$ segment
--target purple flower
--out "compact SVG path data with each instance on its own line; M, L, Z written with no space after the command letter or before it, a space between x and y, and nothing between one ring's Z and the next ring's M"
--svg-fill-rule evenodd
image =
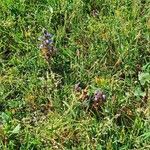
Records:
M106 101L106 96L102 91L98 90L96 90L94 94L94 101L97 101L98 103L99 100Z
M49 33L45 30L44 32L44 36L47 38L52 38L53 35Z
M44 42L46 43L44 44L52 44L54 42L52 40L48 39L47 38Z
M53 41L52 37L53 35L49 33L45 30L43 30L43 36L39 37L38 40L40 40L40 44L39 48L41 49L43 54L47 61L52 55L54 55L57 49L53 46Z
M43 36L41 36L37 39L41 41L41 43L40 48L46 47L44 48L51 49L49 48L53 45L51 45L53 42L52 38L52 34L48 33L45 29L43 32Z
M52 37L54 36L52 34L48 33L44 35L46 36L45 37L53 38Z

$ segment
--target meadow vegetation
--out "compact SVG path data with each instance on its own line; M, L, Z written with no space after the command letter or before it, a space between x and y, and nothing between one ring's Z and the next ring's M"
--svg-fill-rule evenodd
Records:
M0 149L9 150L46 150L53 149L64 150L75 149L100 150L150 150L150 92L149 88L150 82L150 4L149 0L50 0L1 0L0 3ZM39 47L40 43L38 39L43 33L43 28L53 35L53 46L57 52L50 58L46 60L43 56ZM93 101L93 93L97 90L102 91L106 97L105 101L93 107L89 101Z

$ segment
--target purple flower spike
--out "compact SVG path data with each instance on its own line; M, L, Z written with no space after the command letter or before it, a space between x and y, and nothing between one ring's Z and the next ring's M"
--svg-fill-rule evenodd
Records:
M42 32L43 34L43 36L39 37L40 43L41 41L39 48L40 48L43 55L47 61L53 56L51 55L54 55L57 49L54 47L53 42L52 35L53 37L53 35L49 33L44 29Z

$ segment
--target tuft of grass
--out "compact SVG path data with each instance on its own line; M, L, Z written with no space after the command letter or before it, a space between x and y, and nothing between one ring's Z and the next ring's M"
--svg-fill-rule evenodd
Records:
M150 79L150 53L149 49L150 29L150 20L149 1L145 1L135 0L131 1L127 0L118 1L108 0L76 0L72 1L64 0L48 0L38 1L34 0L30 1L22 0L0 0L0 7L0 84L0 149L40 149L78 149L119 150L140 149L146 150L150 149L150 101L150 89L149 85ZM38 37L42 35L43 28L54 35L53 40L53 46L57 48L56 54L48 62L41 55L41 50L38 48L39 44ZM93 95L95 91L100 89L106 96L106 102L100 104L99 108L94 110L86 106L89 101L93 102ZM86 86L78 92L74 89L75 85L79 82Z

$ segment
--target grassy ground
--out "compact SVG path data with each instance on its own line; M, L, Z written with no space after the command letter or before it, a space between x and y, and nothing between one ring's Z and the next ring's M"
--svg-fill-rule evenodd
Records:
M1 0L0 3L0 93L0 149L13 150L19 149L26 150L72 149L115 150L146 150L150 149L150 99L149 95L150 71L150 42L150 4L148 0L43 0ZM38 37L42 35L43 28L53 34L54 46L58 50L52 58L47 60L42 56L39 47ZM93 93L99 88L106 96L106 102L100 103L99 106L93 107ZM78 82L84 85L78 93L74 88Z

